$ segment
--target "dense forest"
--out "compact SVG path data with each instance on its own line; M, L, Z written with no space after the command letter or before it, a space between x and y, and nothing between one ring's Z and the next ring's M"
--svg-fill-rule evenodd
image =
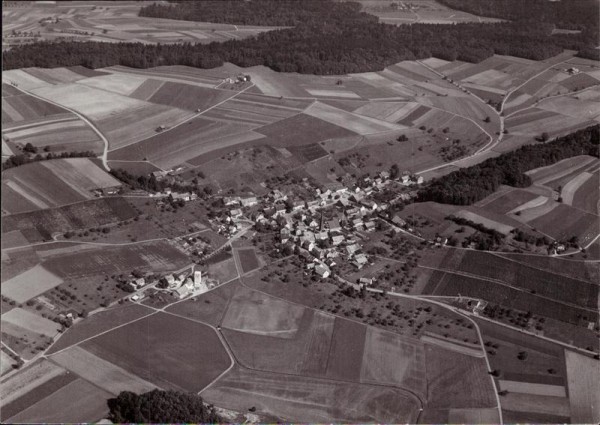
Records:
M110 411L110 420L114 423L224 423L223 419L217 415L212 406L205 405L201 397L197 395L171 391L154 390L140 395L127 391L123 391L115 398L107 400Z
M164 65L184 65L202 68L213 68L228 62L245 67L264 64L276 71L328 75L376 71L403 60L423 59L433 56L448 60L478 62L495 54L510 55L537 60L546 59L566 49L581 51L587 56L598 54L598 50L589 48L598 42L587 33L551 35L554 24L523 25L519 22L489 24L467 23L452 25L415 24L395 26L375 22L374 17L362 13L354 3L342 3L323 0L318 2L305 0L294 2L286 19L294 21L310 15L308 20L291 28L270 31L248 39L206 44L146 45L139 43L63 42L57 43L42 42L21 46L3 53L4 69L31 67L85 66L91 68L119 65L142 68ZM230 22L257 22L266 25L283 22L277 0L261 0L249 2L233 2L240 5L237 9L228 7L232 2L216 2L230 12L224 15ZM154 5L142 9L144 16L167 17L183 17L193 20L213 19L212 15L202 15L204 2L183 2L175 5ZM251 18L255 7L262 12Z
M507 185L515 187L526 187L532 184L530 177L523 173L532 169L553 164L564 159L579 155L599 156L600 125L594 125L546 143L524 146L516 150L485 161L480 164L455 171L447 175L434 180L418 192L418 200L422 202L427 201L458 205L469 205L482 199L494 192L501 185Z

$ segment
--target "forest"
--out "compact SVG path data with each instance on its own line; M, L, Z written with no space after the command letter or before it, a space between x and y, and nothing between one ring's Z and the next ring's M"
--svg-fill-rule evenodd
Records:
M593 49L598 40L589 33L551 35L555 24L549 23L526 25L520 22L511 22L490 24L464 23L453 25L416 24L395 26L375 22L374 17L361 12L354 4L325 1L316 2L308 0L293 2L298 7L291 7L287 18L292 20L310 16L308 20L293 27L266 32L247 39L205 44L146 45L139 43L63 42L54 43L42 42L20 46L3 53L4 69L39 67L83 66L94 69L114 65L144 68L166 65L184 65L201 68L215 68L227 61L243 67L263 65L280 72L326 75L379 71L392 64L405 60L425 59L432 56L451 61L479 62L495 54L510 55L536 60L541 60L558 54L564 49L576 50L586 57L598 56L598 49ZM282 13L270 14L267 5L277 4L278 0L262 0L255 2L235 2L244 5L224 15L229 22L258 21L264 26L284 22L277 17ZM143 16L166 17L185 17L189 19L213 19L212 15L202 15L204 2L183 2L169 6L154 5L142 9ZM262 12L250 20L249 16L255 7ZM217 2L225 6L232 2Z
M418 202L433 201L446 204L461 205L470 205L486 197L498 189L501 184L516 187L529 187L533 182L524 172L540 167L551 165L561 160L575 156L584 155L599 156L600 125L594 125L548 142L524 146L516 150L485 161L480 164L455 171L445 176L433 180L426 186L418 191Z
M203 399L198 395L172 391L154 390L140 395L127 391L123 391L115 398L107 400L110 411L110 418L113 423L224 423L223 419L217 415L212 406L204 404Z

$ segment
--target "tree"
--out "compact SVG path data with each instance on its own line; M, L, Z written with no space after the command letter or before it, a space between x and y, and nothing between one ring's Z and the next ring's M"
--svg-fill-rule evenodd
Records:
M30 143L28 143L24 146L23 151L25 152L34 154L37 153L38 149Z
M489 116L485 116L487 117L484 119L484 122L488 123L492 121L491 120Z
M390 177L391 179L395 179L399 177L400 173L400 170L397 164L393 164L390 168Z

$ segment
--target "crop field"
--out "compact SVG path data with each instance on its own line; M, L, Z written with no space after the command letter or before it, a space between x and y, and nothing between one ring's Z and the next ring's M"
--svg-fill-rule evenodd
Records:
M538 105L539 108L551 111L574 118L585 120L592 120L597 118L600 114L600 106L597 102L578 99L571 97L564 96L562 97L558 97L541 100Z
M596 267L592 264L579 261L575 261L560 257L532 256L522 257L524 256L511 255L507 253L498 254L510 261L538 269L545 270L554 274L570 277L581 280L590 281L594 281L596 274Z
M316 102L305 111L306 114L346 129L355 133L363 135L402 129L403 127L382 121L367 117L358 116L322 103Z
M571 179L568 177L573 174L578 174L594 164L598 163L598 159L591 156L583 155L562 160L549 166L536 168L525 173L537 184L544 184L553 187L552 183L548 184L550 182L555 181L564 177L567 176L567 181Z
M58 85L36 89L31 91L35 94L51 101L72 109L94 120L99 120L110 117L111 115L142 108L146 105L146 103L129 97L76 83L70 83L72 84Z
M539 395L543 396L562 397L566 397L566 391L564 386L553 385L533 383L523 382L519 381L499 380L500 389L516 393Z
M67 68L61 67L57 68L25 68L22 70L33 76L50 84L60 84L69 83L84 79L84 76Z
M266 144L283 147L295 146L304 144L307 140L311 140L316 143L323 140L353 136L357 134L342 127L305 114L299 114L294 116L272 124L262 127L256 131L268 137L263 142Z
M536 198L536 195L528 191L519 189L510 188L505 192L501 192L499 196L497 195L498 191L476 204L479 208L483 208L492 212L496 212L501 214L505 214L519 207Z
M315 144L304 145L293 147L289 147L287 150L293 154L295 158L299 160L303 163L311 162L328 155L328 153L321 145L314 143Z
M459 210L455 215L462 218L481 224L486 227L497 231L506 235L510 233L510 231L515 227L502 223L498 222L488 218L482 216L473 212L464 210Z
M234 92L194 86L188 84L169 82L165 82L148 100L148 102L166 105L180 109L191 111L203 110L222 102L234 95Z
M589 281L585 281L573 279L511 261L488 253L470 250L465 252L463 259L457 267L458 271L505 282L513 286L520 287L555 300L568 302L585 307L596 308L598 297L598 286Z
M238 277L238 273L236 268L236 264L233 256L229 255L224 259L220 261L216 261L216 259L219 255L215 256L210 259L212 260L208 266L208 273L211 278L217 279L220 283L227 282L233 279Z
M63 283L62 279L48 271L41 264L36 266L10 279L3 282L1 286L3 295L19 303L23 303Z
M115 150L139 141L156 136L156 128L160 125L171 127L179 124L192 116L191 112L162 105L146 103L144 107L129 111L124 111L116 115L112 115L106 118L94 122L109 141L109 145L110 150Z
M529 222L530 225L558 240L567 240L576 235L580 243L584 246L598 235L599 221L598 215L587 213L564 204L560 204L548 213Z
M271 335L283 338L293 338L299 328L301 318L304 313L304 308L296 306L258 292L240 288L230 302L227 312L224 317L223 322L223 327L235 330L261 335Z
M122 391L129 391L141 393L155 389L154 385L95 355L78 346L74 346L66 350L51 356L51 360L66 369L107 392L114 395L118 395Z
M7 233L19 230L27 242L37 242L51 239L54 234L111 224L134 218L136 214L135 210L121 197L110 197L90 200L52 209L48 209L12 214L3 218L3 237ZM10 246L22 246L22 238L15 238Z
M398 335L368 326L365 342L361 372L361 382L384 383L408 388L424 397L426 393L425 360L424 344L418 341L407 338L403 338Z
M570 408L568 398L553 397L519 393L509 393L502 398L502 405L503 409L520 414L519 417L522 422L524 414L526 419L528 414L532 413L536 414L551 415L555 417L566 418L570 417Z
M400 390L378 386L337 382L314 378L287 375L235 368L201 394L204 399L211 403L216 403L220 406L238 411L245 411L250 406L255 406L257 411L276 416L283 422L334 422L365 423L369 422L386 423L415 423L417 415L418 407L415 401Z
M562 189L561 194L563 199L563 203L569 205L573 205L573 201L575 193L579 190L579 188L585 184L589 180L593 177L593 174L588 172L582 172L566 183ZM595 182L596 186L598 182L598 178L596 178ZM598 192L598 190L595 191Z
M599 400L596 396L600 391L598 361L569 350L565 350L570 407L571 417L572 423L594 423L600 420Z
M213 88L232 75L236 75L240 73L242 69L226 62L223 66L211 69L203 69L177 65L175 66L161 66L153 68L143 69L131 68L119 65L104 68L105 71L112 73L121 74L138 75L147 78L146 82L137 89L145 92L148 89L143 87L152 79L160 81L160 85L156 83L149 83L158 88L161 84L167 81L210 88Z
M7 420L12 423L85 423L97 421L105 416L108 412L108 408L105 401L112 395L81 379L77 379L61 388L33 405ZM70 406L66 410L65 406Z
M115 93L121 95L125 95L127 96L134 92L137 88L145 82L145 78L139 76L122 74L109 74L100 76L82 79L77 81L77 83L94 88Z
M451 9L434 1L425 1L421 0L410 3L415 9L406 8L402 2L401 7L392 8L389 2L381 0L360 0L358 1L363 7L363 11L378 17L380 22L397 25L415 23L448 24L474 22L501 22L497 19L477 16L469 13Z
M167 312L184 317L208 323L214 326L220 325L220 322L226 310L229 301L239 286L238 280L218 287L198 296L173 305L166 309Z
M225 329L224 334L239 363L246 367L258 370L324 378L326 374L335 319L332 315L304 308L300 319L298 330L292 338L277 334L261 335Z
M242 124L216 122L201 118L196 118L174 129L154 136L150 138L122 148L109 152L109 159L114 160L139 160L146 159L162 168L167 169L215 150L230 147L261 138L259 134L249 131L250 126ZM197 140L202 136L201 143Z
M3 327L9 325L24 329L28 331L42 334L49 337L53 337L57 334L61 327L62 326L48 319L39 316L27 310L20 308L15 308L1 315Z
M424 350L426 362L427 388L427 407L432 409L467 408L487 408L496 406L496 402L492 385L487 373L487 369L484 359L478 359L426 344Z
M583 183L575 190L572 196L572 206L596 215L600 214L598 205L600 200L599 198L600 194L598 188L598 182L600 179L600 171L596 171Z
M4 410L5 406L13 402L18 402L19 399L27 394L32 390L40 386L65 373L65 370L46 360L39 360L28 366L25 370L18 374L2 379L2 389L0 392L0 400L2 400L2 419L5 419Z
M192 392L199 392L229 366L231 361L214 330L205 325L165 313L158 313L102 335L84 343L82 347L94 354L126 370L163 388L177 389Z
M146 101L156 93L164 83L164 81L152 78L147 78L142 84L129 94L130 97L141 100ZM125 74L115 73L112 75L136 75L134 74Z
M541 298L534 294L484 280L446 272L435 291L434 295L454 296L463 295L483 299L491 303L498 304L506 308L516 309L522 311L530 311L534 314L546 317L550 317L567 323L580 324L582 315L589 318L598 317L594 313L545 298Z
M104 247L79 253L75 252L53 257L47 258L44 264L45 268L63 278L81 278L89 276L120 274L136 269L143 271L156 271L165 272L171 270L177 270L188 264L188 257L167 242L159 241L112 247Z
M37 88L49 86L50 84L45 81L34 76L24 70L18 69L3 71L2 79L3 83L14 83L19 87L25 90L29 90Z
M34 146L40 148L48 146L51 151L89 151L102 152L103 145L96 133L92 130L81 120L74 120L70 121L53 122L23 129L19 129L12 131L9 129L4 132L4 136L10 139L11 142L23 145L30 143Z
M237 249L236 253L239 259L242 269L243 273L247 273L259 267L260 263L255 251L252 247L248 249Z
M71 327L65 332L60 337L47 352L49 355L62 350L101 333L123 324L140 318L151 313L151 310L138 304L130 304L132 305L119 306L108 309L109 310L99 312L88 317L84 320Z
M29 123L39 119L49 120L50 119L58 119L68 117L74 117L71 113L60 107L28 95L19 92L17 94L2 98L2 124L10 127L19 124ZM3 87L11 87L9 86L3 85Z

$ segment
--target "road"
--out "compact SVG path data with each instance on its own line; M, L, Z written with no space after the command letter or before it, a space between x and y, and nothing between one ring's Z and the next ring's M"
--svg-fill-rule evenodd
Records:
M82 114L72 109L60 104L27 91L15 86L12 86L23 93L49 103L66 110L74 114L87 124L100 138L104 142L104 147L103 152L100 158L104 167L106 171L110 171L107 161L107 155L109 147L109 143L105 136L101 133L99 129L86 117Z

